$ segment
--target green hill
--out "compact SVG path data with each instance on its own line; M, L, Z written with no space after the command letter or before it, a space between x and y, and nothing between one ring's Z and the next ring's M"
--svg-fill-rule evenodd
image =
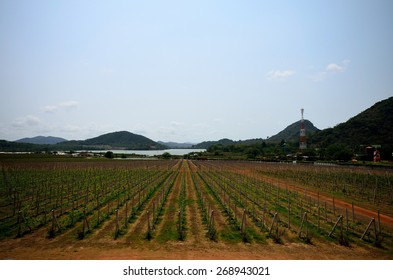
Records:
M388 158L391 157L393 149L393 135L392 131L393 123L393 97L388 98L388 99L378 102L371 107L345 122L334 127L322 130L316 133L308 139L309 147L320 148L326 148L333 145L339 145L348 147L352 152L359 153L364 152L364 147L371 145L380 145L382 157Z
M88 139L79 143L83 146L95 147L99 148L103 147L109 147L113 149L146 150L153 150L164 149L167 147L160 144L148 138L141 135L135 134L125 131L115 132L106 134L93 138Z
M220 145L224 146L235 145L249 145L262 144L263 142L270 143L280 143L283 139L287 142L299 142L300 126L300 120L288 126L283 130L275 135L265 140L260 138L235 141L226 138L215 141L205 141L193 146L193 148L197 148L206 149L214 145ZM314 126L313 123L308 120L305 120L306 135L308 137L318 131L320 130Z
M235 143L234 141L226 138L215 141L205 141L198 144L192 146L192 148L201 149L206 149L213 145L220 145L224 146L231 145Z
M113 149L136 150L155 150L166 149L167 147L141 135L135 134L125 131L120 131L106 134L85 140L76 140L66 141L51 145L47 145L15 142L2 140L0 142L0 151L7 152L27 152L50 151L56 151L63 150L67 151L72 150L90 150Z
M266 140L266 143L275 143L282 142L280 141L284 140L287 142L297 142L299 141L300 131L301 122L300 120L286 127L285 129L273 136L272 136ZM306 132L306 136L309 137L316 132L320 130L314 126L312 122L308 120L304 120L304 123Z
M15 141L15 142L24 143L39 144L43 145L50 144L50 145L55 144L62 142L67 141L66 139L58 137L48 136L35 136L37 137L27 138L23 138Z

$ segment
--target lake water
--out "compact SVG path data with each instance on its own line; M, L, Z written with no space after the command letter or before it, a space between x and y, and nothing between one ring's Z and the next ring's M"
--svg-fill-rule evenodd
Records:
M105 153L108 151L110 151L116 154L133 154L151 156L161 155L166 152L170 153L172 155L179 155L179 156L187 154L194 152L203 152L207 150L205 149L168 149L164 150L107 150L94 151L92 152Z

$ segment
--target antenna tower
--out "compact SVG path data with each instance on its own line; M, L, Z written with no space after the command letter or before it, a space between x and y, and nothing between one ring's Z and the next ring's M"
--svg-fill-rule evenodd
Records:
M300 150L304 150L307 149L306 136L306 134L304 122L304 116L303 118L304 113L304 109L302 107L301 112L301 120L300 131L299 148Z

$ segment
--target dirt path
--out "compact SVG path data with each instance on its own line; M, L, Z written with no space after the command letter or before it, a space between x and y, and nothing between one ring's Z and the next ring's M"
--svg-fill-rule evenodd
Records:
M307 190L303 187L289 184L287 181L269 177L259 174L251 173L250 171L242 170L236 170L237 173L249 176L250 177L258 178L260 180L271 183L272 185L280 187L282 190L287 188L291 190L297 191L300 193L306 192L307 196L309 196L316 200L319 196L320 201L325 201L328 203L333 204L333 198L313 191ZM354 208L356 215L360 215L365 216L369 220L373 217L377 219L378 213L369 209L354 205ZM335 197L334 202L336 207L344 209L352 209L352 204L336 198ZM384 214L380 214L380 218L381 222L390 225L388 226L393 226L393 218Z
M205 242L200 246L196 246L192 243L180 242L171 242L163 244L153 243L144 246L117 244L112 243L87 245L76 241L56 246L50 246L43 244L40 246L22 243L25 245L17 245L13 239L5 243L1 241L0 246L0 260L8 259L43 260L162 260L253 260L305 260L310 259L325 260L393 260L393 255L374 247L356 245L349 247L341 246L335 243L322 241L316 242L312 245L301 243L288 243L281 245L270 242L267 244L260 244L256 243L248 244L243 243L229 244L221 242Z
M178 215L177 216L178 210L178 200L180 192L182 179L182 174L180 173L175 180L172 190L169 196L168 196L166 204L164 209L165 213L163 216L163 219L159 225L156 231L156 235L155 239L161 241L159 242L164 242L170 240L177 240L177 223L176 223Z
M186 178L185 176L186 182L186 193L188 202L186 211L187 221L187 237L186 241L194 244L198 244L202 242L206 239L202 229L205 228L202 221L201 215L198 208L198 202L197 194L195 188L194 183L191 176L191 170L189 165L189 161L187 161Z

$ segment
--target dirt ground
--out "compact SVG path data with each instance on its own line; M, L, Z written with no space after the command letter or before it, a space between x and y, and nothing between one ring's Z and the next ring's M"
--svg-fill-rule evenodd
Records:
M284 237L281 245L269 239L262 243L254 242L249 243L222 241L224 240L213 241L206 237L203 224L197 208L196 203L191 203L187 210L187 216L196 218L188 221L189 228L188 235L185 241L159 241L159 237L150 241L123 236L116 240L110 234L110 229L106 234L106 228L114 229L109 224L94 232L91 236L81 240L76 239L76 233L71 230L52 239L47 238L47 228L41 228L20 238L6 239L0 241L0 259L47 260L133 260L262 260L342 260L346 259L353 260L393 260L393 251L382 248L378 248L367 242L353 242L348 246L339 245L337 241L328 241L322 238L313 238L311 244L304 243L297 238L296 234L288 231ZM184 165L181 171L185 173L188 188L187 193L189 199L195 202L197 198L193 183L190 174L188 165ZM355 212L374 217L376 213L365 209L357 208ZM171 195L178 195L181 181L179 176ZM393 218L386 216L381 216L381 220L387 224L393 223ZM336 206L349 207L346 202L335 200ZM288 187L287 183L276 180L274 183L283 188ZM137 232L138 226L137 221L130 229L130 234ZM315 196L318 195L308 191L308 195ZM161 226L157 230L157 235L161 233ZM322 197L328 201L330 197ZM296 189L296 186L288 186L292 188ZM219 219L216 223L219 227Z
M355 260L380 260L385 259L389 260L393 259L393 253L366 243L360 245L356 244L346 247L334 242L321 240L313 240L311 244L288 240L281 244L277 244L269 239L266 244L254 243L228 243L221 241L215 242L207 238L187 240L183 242L173 241L161 243L154 240L130 243L125 240L103 240L99 242L95 240L68 240L60 236L50 240L43 235L44 231L41 230L20 238L0 241L0 259L47 260L53 259L64 260L121 260L125 259L146 260L204 260L208 259L217 260L257 260L261 259L280 260L294 259L301 260L323 260L327 259L332 260L346 259Z
M333 202L333 198L322 194L318 194L317 192L306 190L305 187L292 185L291 183L285 180L280 180L275 178L273 179L269 177L261 175L257 175L259 179L269 182L274 185L284 190L287 188L290 190L294 190L303 193L306 191L307 196L311 196L315 201L319 197L320 201L325 201L331 205ZM356 215L360 215L368 218L369 219L378 217L378 213L375 211L354 205L354 210ZM334 202L336 207L344 209L352 209L352 204L336 198ZM393 226L393 218L384 214L380 214L380 219L381 223L387 224L389 227ZM242 170L237 172L246 175L251 176L250 172Z
M295 259L302 260L308 260L312 259L323 260L328 259L332 260L343 259L361 260L372 259L392 259L393 255L380 249L374 248L367 246L345 247L331 242L327 243L319 242L311 245L296 242L282 245L273 243L263 244L248 244L244 243L234 244L230 244L216 243L212 241L203 242L198 244L189 244L186 242L175 242L161 245L154 242L143 246L139 246L119 244L86 244L82 242L78 242L54 245L55 244L29 244L25 242L21 243L18 239L0 243L1 247L0 259L25 259L48 260L52 259L81 260L85 259L94 260L116 260L131 259L140 260L144 259L149 260L204 260L208 259L217 260L248 260L268 259L275 260Z

